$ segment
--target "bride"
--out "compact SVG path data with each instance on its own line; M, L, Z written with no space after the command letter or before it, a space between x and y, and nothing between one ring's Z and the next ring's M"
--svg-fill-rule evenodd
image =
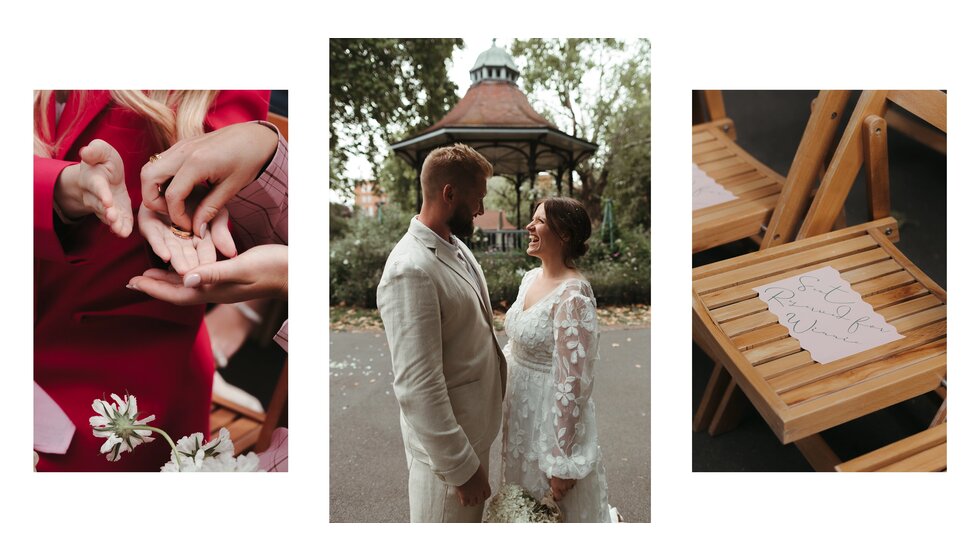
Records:
M583 204L571 198L548 198L538 205L528 226L529 238L528 254L541 260L541 266L524 274L517 299L506 314L505 329L509 339L504 351L508 364L508 380L504 404L502 484L519 484L540 500L550 491L562 509L566 522L610 522L606 480L598 443L595 408L591 395L599 335L595 300L590 284L574 266L574 260L586 253L592 225Z

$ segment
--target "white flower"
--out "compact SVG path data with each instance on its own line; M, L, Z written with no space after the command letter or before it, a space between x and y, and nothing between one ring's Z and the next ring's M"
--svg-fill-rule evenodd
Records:
M567 377L565 381L556 384L556 388L555 399L561 402L563 406L567 407L569 403L575 401L575 396L573 392L573 384L576 379L575 377Z
M551 454L545 456L546 469L545 470L547 477L574 478L574 474L581 472L588 464L588 459L580 452L578 444L575 444L570 455L564 455L558 456Z
M552 503L546 505L536 499L528 490L513 484L507 484L489 501L484 513L484 522L493 523L553 523L560 522L562 518L559 508Z
M122 452L131 451L138 445L145 442L153 441L150 430L138 429L155 419L154 414L142 419L137 419L138 412L136 398L127 394L125 400L115 394L111 394L114 404L98 399L93 400L92 408L98 415L89 418L95 436L107 438L99 451L106 454L107 460L111 462L118 461Z
M253 472L258 471L259 459L255 453L249 453L235 458L234 453L234 446L227 429L221 428L217 437L205 443L203 434L198 432L180 439L176 444L180 469L172 459L161 468L161 472L218 472Z
M518 428L516 432L510 432L508 435L508 449L514 458L518 458L520 456L521 448L524 443L525 430Z
M586 353L584 347L579 340L571 340L566 343L566 347L572 351L569 357L571 364L577 364L579 357L585 357Z

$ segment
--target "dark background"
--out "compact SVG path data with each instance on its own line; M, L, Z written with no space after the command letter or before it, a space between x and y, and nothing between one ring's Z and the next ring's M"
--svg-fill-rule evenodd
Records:
M889 129L888 146L892 216L899 222L900 241L896 244L910 260L945 289L946 285L946 156ZM810 113L810 103L819 93L815 91L724 91L726 114L734 121L740 146L781 175L787 175ZM811 471L810 466L794 445L782 445L750 404L741 424L733 431L713 437L704 432L693 434L693 471ZM927 428L940 402L939 396L929 393L822 433L842 462ZM848 225L858 224L869 219L863 171L852 188L845 207ZM706 385L713 363L695 344L693 348L693 395L692 414ZM752 242L738 242L693 255L694 267L757 250ZM848 119L860 93L854 91L844 116ZM843 120L838 131L838 138L848 121Z

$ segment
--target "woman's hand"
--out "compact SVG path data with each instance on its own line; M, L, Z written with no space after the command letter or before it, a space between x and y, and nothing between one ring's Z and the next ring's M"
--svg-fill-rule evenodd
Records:
M117 151L105 141L96 139L79 151L82 160L79 164L66 167L59 176L54 189L54 201L64 218L71 220L78 219L90 214L95 214L99 220L106 224L115 235L125 238L132 232L134 222L131 201L126 187L123 162Z
M275 153L278 145L278 135L267 126L252 122L234 124L203 135L179 141L153 161L143 166L141 173L141 185L144 205L152 210L169 215L174 224L182 229L192 231L200 235L203 227L216 217L225 204L243 188L255 180ZM186 208L185 202L197 185L206 184L210 186L195 209ZM167 180L172 180L161 197L159 189Z
M171 223L165 215L159 214L141 205L138 215L139 227L140 232L150 245L155 254L170 264L180 276L201 265L215 263L217 258L216 249L228 258L236 255L236 249L228 227L228 211L221 211L215 220L215 227L205 232L204 237L193 236L187 239L178 238L171 230Z
M549 480L552 493L556 502L561 500L576 484L577 480L573 479L564 479L555 477L549 478Z
M143 275L132 278L128 286L158 299L179 305L195 305L203 303L229 303L269 297L288 298L288 247L283 245L259 245L229 260L202 265L192 269L183 275L158 269L147 270Z

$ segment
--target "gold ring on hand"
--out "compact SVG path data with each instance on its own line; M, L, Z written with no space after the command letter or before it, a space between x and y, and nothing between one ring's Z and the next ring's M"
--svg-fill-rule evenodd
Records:
M172 180L173 177L169 178L161 184L157 186L158 194L162 196L164 195L167 188ZM163 158L160 153L156 153L149 157L148 163L153 163Z
M184 230L173 225L170 226L171 231L174 235L180 239L192 239L193 233L189 231Z

